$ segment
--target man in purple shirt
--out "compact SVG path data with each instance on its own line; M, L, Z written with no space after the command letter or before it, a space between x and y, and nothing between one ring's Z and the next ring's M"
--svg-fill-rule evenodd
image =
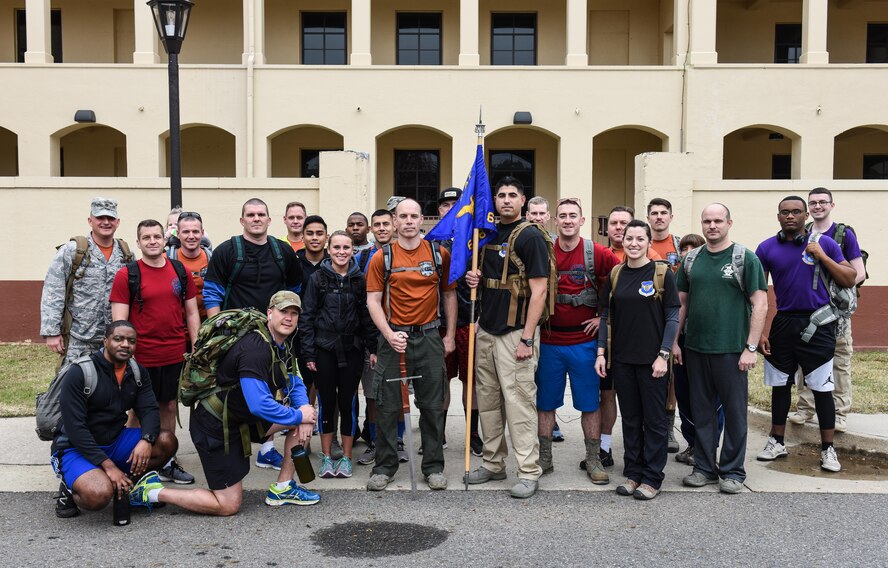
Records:
M778 234L761 243L756 251L766 275L771 274L777 303L777 313L771 322L770 331L760 342L760 349L765 355L765 384L772 387L772 427L766 447L756 458L761 461L769 461L788 455L784 442L785 427L791 400L791 387L800 365L803 373L803 382L812 390L821 431L821 469L838 473L841 469L833 444L835 409L832 393L835 386L832 373L836 336L835 323L819 326L807 342L802 337L802 333L808 326L812 312L829 303L828 278L843 287L853 287L857 273L844 256L835 241L826 236L807 232L805 226L808 214L806 201L802 197L788 196L780 202L777 216L781 229Z
M810 191L808 197L808 205L813 223L809 223L811 229L835 240L840 247L845 258L857 272L855 284L860 284L866 277L866 271L857 236L851 227L842 224L843 231L838 231L839 225L831 220L831 212L836 205L829 189L819 187ZM835 353L833 367L833 376L835 383L835 389L832 393L836 408L835 430L843 433L846 429L847 415L850 411L852 402L851 361L853 350L850 318L840 318L837 324ZM797 411L789 416L789 421L798 424L814 421L814 400L810 389L800 385L798 394Z

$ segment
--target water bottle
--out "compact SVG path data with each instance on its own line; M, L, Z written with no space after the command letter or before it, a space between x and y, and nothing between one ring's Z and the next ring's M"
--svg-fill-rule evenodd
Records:
M294 464L298 478L301 483L309 483L315 479L315 475L314 470L310 462L308 454L302 445L297 445L292 448L291 454L291 458Z
M113 503L113 526L124 526L130 524L130 505L129 496L125 491L122 498L115 489Z

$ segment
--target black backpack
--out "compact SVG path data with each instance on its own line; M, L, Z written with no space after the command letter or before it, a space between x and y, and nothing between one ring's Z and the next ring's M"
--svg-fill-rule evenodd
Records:
M138 310L140 314L143 309L143 301L141 293L141 273L138 261L133 261L125 265L128 272L128 286L130 298L130 305L138 304ZM171 263L177 275L180 285L180 293L183 310L185 306L188 280L190 276L184 266L180 261L168 258L167 260Z

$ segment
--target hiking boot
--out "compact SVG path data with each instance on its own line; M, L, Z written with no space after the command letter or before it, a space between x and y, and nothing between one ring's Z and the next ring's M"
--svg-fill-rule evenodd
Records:
M257 456L256 463L257 467L262 468L280 470L283 462L283 456L273 447L269 452L265 453L260 451Z
M361 465L367 465L371 464L375 461L376 449L375 444L370 443L367 447L362 455L357 459L357 463Z
M675 420L675 415L674 411L668 415L667 449L667 453L677 453L680 448L679 444L676 439L674 434Z
M162 482L167 482L171 481L177 484L192 484L195 480L194 476L187 472L180 466L175 458L173 458L167 467L165 467L158 471L158 476Z
M352 463L350 458L344 456L336 462L334 470L334 476L338 478L348 478L352 477L353 472L353 468Z
M841 466L837 458L836 452L834 446L830 446L825 450L821 451L821 469L831 472L838 472L841 470Z
M435 490L445 490L447 487L447 479L445 475L441 472L436 472L424 477L430 489Z
M409 461L409 457L405 447L403 439L399 439L397 443L397 448L398 462L405 463Z
M372 474L367 483L366 487L368 491L381 491L385 489L388 484L392 481L392 478L386 475L382 474Z
M288 487L282 490L277 489L276 483L272 483L267 492L265 500L266 505L276 507L290 504L307 506L317 504L320 500L320 495L296 484L294 480L290 480Z
M719 481L719 488L722 493L729 494L737 494L741 492L743 488L743 484L738 480L730 478L724 478Z
M609 474L605 471L600 459L600 439L585 439L586 453L586 457L585 462L587 475L593 484L600 485L604 485L609 483Z
M538 486L538 482L534 480L524 479L519 479L517 483L510 489L510 496L519 499L525 499L531 497L536 493Z
M776 437L770 436L765 447L757 456L757 461L771 461L778 458L785 457L789 454L788 453L784 444L777 442Z
M599 450L599 460L604 468L614 466L614 462L611 449L606 452L603 450ZM585 459L579 462L579 469L587 472L587 465Z
M565 439L565 437L559 426L556 421L555 427L552 432L551 440L554 442L563 442Z
M842 433L847 432L847 419L842 416L836 416L835 421L835 432Z
M482 484L492 480L502 480L506 478L506 471L496 472L492 472L482 466L468 474L467 480L468 484Z
M142 476L129 492L129 497L130 505L136 507L146 507L150 510L156 505L149 501L149 491L156 489L163 489L164 487L156 471L149 471Z
M335 460L341 459L344 456L344 452L342 448L338 439L336 437L332 440L330 457Z
M478 434L472 434L470 438L470 449L473 456L480 457L483 455L483 442Z
M553 441L552 439L539 436L539 455L538 464L542 470L542 475L554 472L554 468L552 460L552 445Z
M651 500L655 498L661 491L647 484L640 484L634 491L632 496L638 500Z
M624 483L620 484L616 489L616 494L623 496L633 496L635 490L639 487L639 483L631 479L627 479Z
M719 477L710 478L701 472L695 471L689 475L684 477L682 481L683 485L690 487L699 488L707 485L719 483Z
M803 411L798 409L797 411L789 415L787 419L790 422L794 424L801 425L805 424L807 422L813 421L814 413Z
M688 446L685 450L676 454L675 458L678 462L687 464L692 466L695 465L694 452L694 446Z
M333 460L330 456L324 455L321 460L318 476L327 479L335 477L335 468Z
M73 498L73 494L71 492L63 482L61 482L59 488L56 505L55 513L58 518L72 518L79 515L80 511Z

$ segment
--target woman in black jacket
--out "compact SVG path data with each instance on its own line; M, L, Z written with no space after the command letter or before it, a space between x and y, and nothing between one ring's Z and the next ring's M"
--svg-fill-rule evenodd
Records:
M375 365L378 332L370 317L366 304L366 279L353 259L352 238L343 231L336 231L330 237L328 243L329 258L322 261L321 268L310 277L303 298L304 310L300 321L303 359L309 369L316 372L316 385L319 397L319 418L323 456L319 472L320 478L352 477L352 449L357 420L353 413L355 399L363 368L363 357L365 346L370 352L370 366ZM339 430L344 456L334 462L330 456L335 424L333 420L338 408L340 418Z

